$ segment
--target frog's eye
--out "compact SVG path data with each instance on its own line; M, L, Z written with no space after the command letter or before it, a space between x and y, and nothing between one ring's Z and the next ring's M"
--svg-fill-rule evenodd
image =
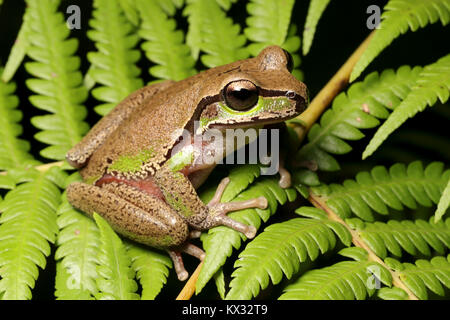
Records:
M283 49L284 52L286 56L287 61L286 65L286 69L287 68L289 72L293 72L292 71L294 67L293 59L292 56L287 50Z
M234 110L239 111L243 111L251 108L257 103L258 99L258 89L255 84L250 81L246 80L239 80L228 83L225 87L223 91L223 97L225 102L227 106Z

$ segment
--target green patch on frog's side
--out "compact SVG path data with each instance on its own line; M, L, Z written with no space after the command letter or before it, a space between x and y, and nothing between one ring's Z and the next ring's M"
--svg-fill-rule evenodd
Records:
M185 205L182 201L183 200L178 199L171 194L169 193L164 192L164 197L168 204L184 217L188 217L193 216L194 212L190 210L190 208Z
M135 173L140 171L143 164L148 163L155 155L153 148L145 150L140 151L137 155L124 155L115 160L108 168L108 172L112 172L114 171L122 173Z
M173 172L177 172L181 170L187 166L193 163L194 159L194 153L192 148L187 148L189 149L185 149L178 152L168 160L168 165L171 171Z

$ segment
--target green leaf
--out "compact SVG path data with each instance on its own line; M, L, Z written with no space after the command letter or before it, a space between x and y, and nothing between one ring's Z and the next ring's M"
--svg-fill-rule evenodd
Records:
M269 283L269 278L274 285L279 283L283 278L283 274L289 279L298 272L300 264L308 258L313 261L320 255L335 247L336 242L336 238L329 226L338 223L330 221L313 219L296 218L284 222L270 225L258 236L253 241L248 244L235 263L235 270L232 275L233 279L230 284L230 290L227 295L226 299L237 300L249 299L258 295L260 289L265 289Z
M158 252L149 248L144 248L136 244L129 242L127 245L128 249L127 251L132 261L132 267L136 274L136 276L142 287L141 300L153 300L155 298L166 283L170 268L172 267L172 262L169 257L161 252Z
M363 153L363 160L374 153L377 149L387 138L391 134L409 118L413 117L418 113L422 111L428 106L433 106L436 102L438 98L443 104L447 101L450 95L450 54L425 67L419 75L415 84L408 95L396 109L392 113L383 125L377 131Z
M149 69L149 73L153 76L160 79L180 80L188 77L196 73L194 66L195 60L191 57L189 47L184 44L184 36L182 30L176 30L176 23L174 19L169 19L165 12L154 2L143 0L135 0L140 13L142 21L139 33L140 37L146 40L142 46L148 59L156 64Z
M57 187L47 178L45 173L28 170L27 175L31 181L21 184L6 194L4 201L0 203L0 209L1 214L0 221L0 294L4 300L16 300L31 299L34 285L39 273L38 267L44 269L46 265L46 258L50 253L51 249L49 243L54 243L58 228L56 222L56 212L60 199L60 193Z
M450 170L443 171L443 164L439 162L434 162L423 168L421 161L414 161L407 166L399 163L392 166L388 170L382 166L376 166L369 172L364 171L357 174L354 180L345 180L343 185L333 184L310 188L314 194L324 197L328 206L342 218L348 218L353 213L362 219L368 221L374 221L373 211L383 215L389 214L389 207L398 210L403 210L404 206L409 208L416 209L418 203L424 206L430 206L434 203L438 203L441 196L441 191L444 187L450 174Z
M405 99L422 70L420 67L411 68L407 66L402 66L396 71L389 69L383 71L380 75L376 72L370 74L361 82L356 82L344 93L339 94L333 101L331 108L324 112L320 119L320 122L313 125L307 136L308 141L299 151L296 155L296 162L309 162L323 171L337 171L340 167L336 160L329 154L344 154L349 152L353 149L343 140L349 140L353 141L362 139L364 135L359 129L369 129L379 125L379 119L384 119L388 117L390 109L397 107L401 100Z
M251 0L247 5L247 10L250 16L246 20L248 26L244 31L248 39L256 43L249 46L249 50L253 55L257 55L261 49L269 45L277 45L282 46L285 42L289 27L292 9L296 0L283 0L279 1L263 0Z
M330 0L311 0L308 11L305 25L303 33L303 55L307 55L309 51L312 44L316 29L318 23L324 11L329 4Z
M400 264L401 269L397 271L401 280L419 299L426 300L428 299L427 288L439 296L445 296L445 291L443 286L450 289L450 254L447 258L438 256L439 257L434 257L430 260L426 260L422 259L416 260L414 264L410 263L404 263Z
M26 55L30 42L29 36L31 27L30 24L29 10L27 8L23 17L23 21L17 37L11 50L4 70L0 71L2 82L9 82L13 77L15 73L20 66L22 62Z
M367 48L354 67L350 77L350 82L354 81L375 58L388 46L392 43L392 41L409 30L416 31L420 28L423 28L429 24L436 23L439 19L444 27L450 20L450 0L430 0L426 1L420 0L411 0L407 1L401 0L390 0L384 8L384 12L381 16L382 20Z
M118 1L128 20L136 27L139 23L139 14L137 10L135 0L116 0Z
M408 295L403 289L395 287L391 288L387 288L385 287L378 290L377 295L380 298L384 300L407 300L408 296Z
M56 242L57 248L54 259L58 261L57 266L55 289L56 287L55 295L57 299L70 300L83 299L88 298L92 299L98 292L96 281L98 275L97 270L100 241L100 235L98 227L92 219L72 207L67 200L65 193L62 198L62 202L58 210L58 217L57 222L60 230Z
M435 222L439 221L446 212L450 205L450 178L445 188L439 201L437 209L435 213Z
M216 273L214 276L215 283L219 294L222 300L226 299L225 298L226 293L225 292L225 282L223 268L220 268Z
M248 50L252 56L256 56L264 48L271 45L278 45L290 52L293 58L294 66L293 75L302 81L303 74L297 69L301 61L300 56L295 53L299 50L301 43L300 38L297 34L297 29L296 25L290 22L293 7L296 0L282 0L278 1L266 0L251 0L247 5L247 9L249 16L246 20L248 26L243 30L248 39L253 42L248 45Z
M364 260L362 261L346 261L337 263L329 267L308 271L296 281L285 288L283 294L278 298L282 300L363 300L373 295L375 288L373 282L373 269L384 269L380 264L370 261ZM387 279L385 284L389 285L389 279Z
M16 89L15 83L5 83L0 80L0 127L2 128L0 131L0 170L4 170L27 164L37 164L38 162L34 160L32 156L27 152L30 150L30 144L28 141L16 138L21 134L23 129L19 122L22 118L23 115L21 111L16 109L19 103L18 97L14 93ZM0 67L0 72L3 70Z
M94 5L93 18L89 21L92 29L87 32L88 37L95 42L97 52L89 52L87 56L92 65L89 74L95 83L101 84L101 86L93 89L92 94L96 99L106 103L96 107L95 110L101 115L105 115L116 105L131 93L143 86L143 81L139 78L140 70L136 65L141 55L139 51L135 49L139 39L135 32L133 25L127 20L123 11L117 0L95 0Z
M121 240L102 217L95 213L93 217L100 231L100 251L98 257L99 264L97 267L98 276L96 280L99 292L96 296L97 299L118 300L134 300L140 298L136 292L138 287L134 280L134 271L131 267L131 259L128 255L124 245Z
M339 254L343 256L351 258L357 261L367 261L368 259L368 253L365 249L358 247L348 247L350 248L345 248L339 251Z
M239 60L247 58L249 54L244 46L246 42L246 37L240 33L240 25L234 24L231 18L227 17L225 13L216 1L204 0L189 0L183 14L188 16L189 28L186 39L186 43L190 46L193 57L196 61L200 51L206 52L201 57L202 63L209 68L219 66ZM227 42L222 40L227 38Z
M419 254L430 256L432 253L431 248L442 255L450 245L450 219L435 223L431 221L427 222L424 220L419 219L414 221L404 220L403 221L391 220L385 223L381 222L368 223L364 223L358 231L361 238L376 255L384 259L389 252L398 257L402 257L402 249L411 255L415 256Z
M83 120L86 116L86 110L82 103L87 99L87 91L83 85L83 80L80 71L80 59L74 54L78 46L77 39L68 39L70 31L67 27L62 13L57 12L59 1L43 0L38 2L34 1L27 1L31 29L29 33L30 44L27 50L27 55L34 61L25 63L25 69L34 77L26 81L27 87L37 95L30 96L30 101L35 107L52 113L52 115L36 116L32 118L32 124L40 130L51 131L45 134L41 133L35 137L45 143L52 144L40 152L43 157L58 160L64 159L67 151L80 140L90 127ZM57 137L57 139L49 139L49 136ZM49 117L55 121L48 121ZM48 127L51 122L51 128Z
M229 10L232 4L237 2L239 0L216 0L219 5L225 10Z

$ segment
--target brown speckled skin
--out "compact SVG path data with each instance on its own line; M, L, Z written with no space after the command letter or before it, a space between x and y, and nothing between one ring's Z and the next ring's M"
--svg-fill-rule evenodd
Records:
M142 170L127 179L150 179L166 194L174 197L195 214L188 216L182 214L179 209L170 206L162 199L125 184L111 183L98 186L81 183L73 183L68 187L67 194L70 203L89 214L96 212L104 217L116 231L139 242L156 247L167 247L176 246L184 242L188 236L188 225L198 229L206 229L214 226L202 223L208 214L214 214L198 197L194 187L186 176L178 174L175 180L166 163L167 157L179 137L173 132L181 128L190 128L191 120L196 120L207 105L208 97L217 96L228 82L240 79L246 79L251 81L263 90L284 92L293 91L307 103L307 90L305 85L297 80L286 68L287 58L283 50L274 46L265 49L255 58L239 61L223 66L210 69L178 82L165 82L143 88L127 98L97 124L79 144L69 151L67 159L74 167L81 168L81 174L84 179L95 177L100 179L106 172L111 162L123 155L134 155L143 150L153 149L155 155L150 163L143 165ZM296 110L293 102L289 117L297 116L302 110ZM273 119L267 118L273 122L279 122L287 119L272 115ZM206 173L211 172L210 168L204 168Z

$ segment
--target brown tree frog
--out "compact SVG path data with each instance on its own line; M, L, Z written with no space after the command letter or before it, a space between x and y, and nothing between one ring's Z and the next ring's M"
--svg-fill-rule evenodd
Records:
M111 112L100 120L81 141L69 151L66 158L71 165L79 169L84 182L73 182L67 189L68 200L75 207L91 215L95 212L107 220L113 229L124 236L143 244L167 250L174 263L178 278L183 281L188 276L181 257L181 251L203 259L205 255L204 251L189 243L189 239L204 230L220 225L224 225L244 233L246 237L253 238L256 232L255 228L229 218L226 213L246 208L266 208L267 200L263 197L239 202L221 203L220 198L229 180L225 178L219 185L213 198L206 206L199 198L195 190L206 180L216 163L200 163L204 143L199 146L188 139L181 139L180 129L188 130L193 138L213 129L224 131L231 128L258 128L267 124L279 123L299 115L307 107L307 87L290 73L292 62L289 53L276 46L266 48L256 57L209 69L179 82L167 81L147 86L133 93L116 106Z

